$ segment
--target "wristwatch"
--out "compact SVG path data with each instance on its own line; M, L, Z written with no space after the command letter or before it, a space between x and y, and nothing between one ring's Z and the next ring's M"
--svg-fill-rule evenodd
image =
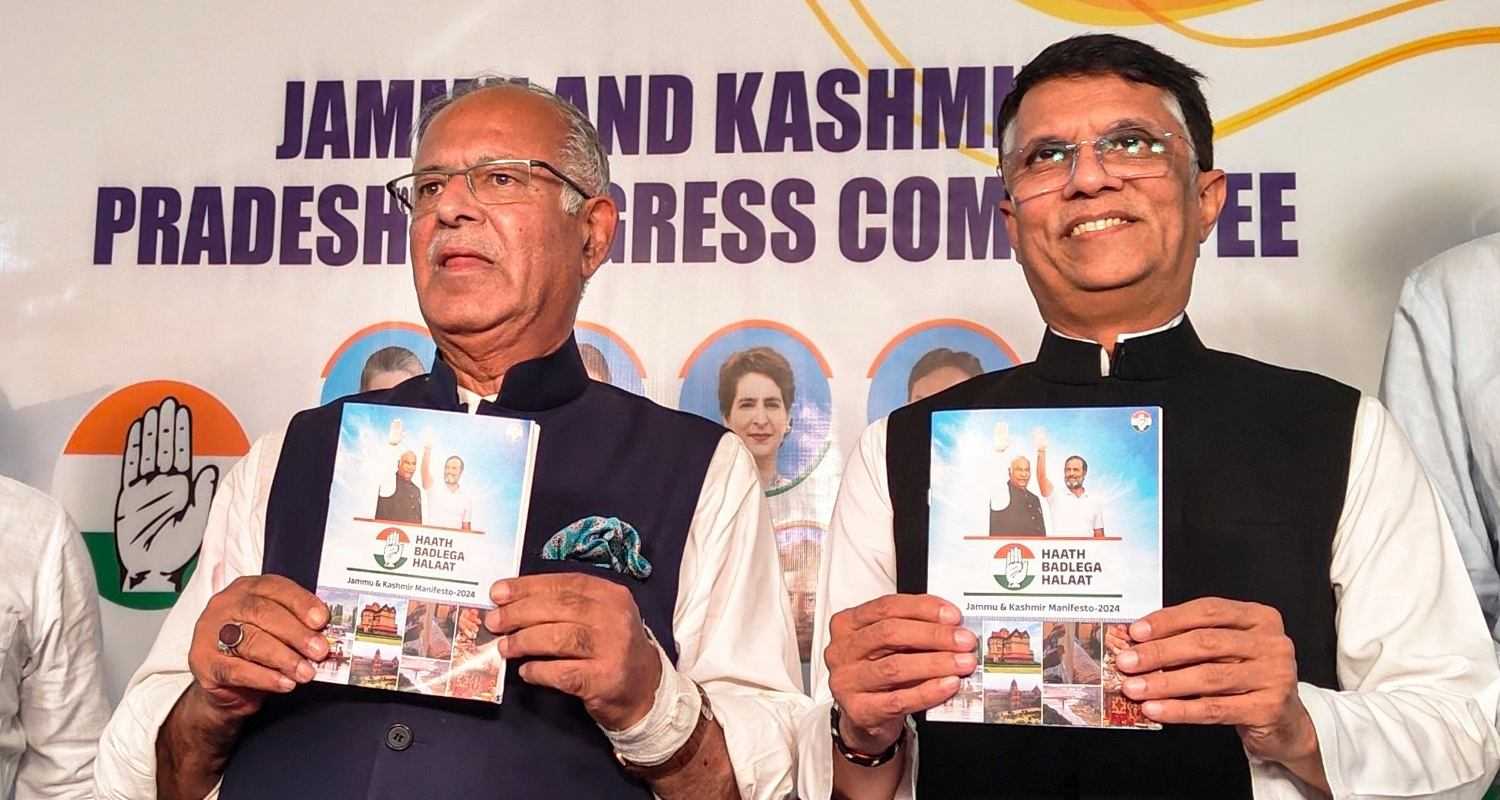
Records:
M711 725L715 719L708 696L701 686L694 680L693 685L697 690L701 700L700 714L697 723L688 738L678 750L663 763L652 765L643 765L632 763L617 751L613 755L629 775L648 782L656 780L674 773L693 760L699 751Z
M836 750L847 761L861 767L871 768L878 767L892 760L899 754L906 735L906 730L904 726L901 733L886 750L874 755L858 752L848 747L843 740L840 729L842 710L835 701L830 710L831 735Z

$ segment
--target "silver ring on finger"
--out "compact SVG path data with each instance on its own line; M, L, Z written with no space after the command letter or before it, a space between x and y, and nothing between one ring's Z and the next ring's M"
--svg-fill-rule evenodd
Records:
M238 656L236 648L243 643L245 636L243 624L238 622L228 622L220 627L215 645L219 652L229 656Z

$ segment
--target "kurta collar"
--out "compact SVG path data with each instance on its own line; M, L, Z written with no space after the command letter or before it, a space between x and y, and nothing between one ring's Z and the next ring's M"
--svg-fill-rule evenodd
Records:
M1108 375L1101 367L1099 343L1063 336L1050 329L1045 334L1035 362L1039 375L1046 380L1068 384L1093 384L1113 378L1128 381L1158 380L1184 373L1206 350L1189 320L1184 316L1180 323L1152 333L1121 338L1116 344L1113 356L1108 362Z
M525 412L544 411L564 405L582 394L589 382L575 339L571 334L565 343L550 354L516 364L503 376L498 397L481 401L478 411L482 414L491 409ZM444 408L462 410L455 373L439 353L435 359L429 384L431 399Z

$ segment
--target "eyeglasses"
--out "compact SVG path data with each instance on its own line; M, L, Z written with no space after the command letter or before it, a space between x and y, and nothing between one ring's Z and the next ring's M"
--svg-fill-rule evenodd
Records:
M1041 141L1009 153L1002 159L999 170L1013 201L1019 203L1064 188L1076 172L1079 151L1086 145L1090 145L1103 171L1110 176L1123 180L1160 177L1168 173L1174 151L1181 148L1182 139L1167 131L1153 133L1139 128L1127 128L1094 138L1071 143L1059 141Z
M528 198L527 190L535 176L534 167L542 168L587 199L593 195L549 163L535 159L502 159L480 163L463 170L423 170L398 177L386 184L387 191L410 213L415 216L432 212L436 207L448 184L454 176L463 175L469 190L478 202L491 205L525 202Z

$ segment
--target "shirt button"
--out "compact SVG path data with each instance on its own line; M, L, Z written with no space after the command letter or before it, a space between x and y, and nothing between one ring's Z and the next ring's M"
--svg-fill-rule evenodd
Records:
M390 726L386 733L386 744L392 751L404 751L412 744L413 734L410 727L402 723L395 723Z

